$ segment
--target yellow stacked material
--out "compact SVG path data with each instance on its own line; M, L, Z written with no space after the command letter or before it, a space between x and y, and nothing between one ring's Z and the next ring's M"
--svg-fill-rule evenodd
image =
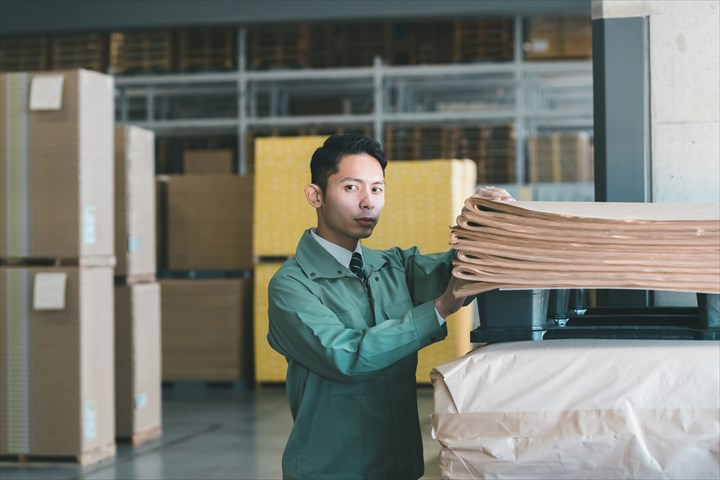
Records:
M316 224L316 215L314 210L308 203L304 194L304 186L310 182L310 160L315 150L322 145L326 137L317 136L305 137L281 137L257 138L255 146L255 208L253 234L253 253L256 259L264 257L292 256L303 231Z
M363 241L363 245L376 249L383 249L395 246L406 248L416 245L424 254L445 251L450 248L447 237L449 230L462 210L464 200L475 192L476 166L471 160L428 160L426 161L389 161L386 172L385 206L378 225L371 238Z
M284 357L270 347L267 336L269 330L268 309L268 285L272 277L279 269L282 264L278 262L266 263L260 263L256 265L254 278L255 282L254 289L254 333L255 377L256 382L284 382L287 368L287 363Z

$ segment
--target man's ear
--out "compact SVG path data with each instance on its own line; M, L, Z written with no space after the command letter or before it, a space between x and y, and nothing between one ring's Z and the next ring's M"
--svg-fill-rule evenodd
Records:
M306 185L305 192L306 198L311 205L316 209L321 207L323 202L322 192L319 186L315 184L311 183Z

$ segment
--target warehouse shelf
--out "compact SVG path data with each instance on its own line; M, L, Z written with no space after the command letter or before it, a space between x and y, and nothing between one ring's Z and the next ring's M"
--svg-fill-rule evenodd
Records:
M592 62L588 60L525 60L523 53L523 17L514 18L514 56L512 61L421 65L386 65L378 56L372 66L363 67L250 70L246 68L247 59L240 53L235 71L145 75L116 75L117 121L150 128L159 136L238 135L238 173L247 173L249 169L245 146L254 129L297 127L340 127L369 129L382 143L388 126L435 126L514 125L514 178L519 185L525 178L525 143L528 136L539 132L559 130L592 132ZM325 100L330 111L312 115L303 110L302 105ZM247 52L245 28L237 30L237 52Z

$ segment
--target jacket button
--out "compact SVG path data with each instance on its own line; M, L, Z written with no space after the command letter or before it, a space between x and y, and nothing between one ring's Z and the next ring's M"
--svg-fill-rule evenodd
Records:
M375 279L377 281L379 281L379 277L376 276Z
M310 273L310 277L316 277L316 273L315 272L311 272L313 273Z

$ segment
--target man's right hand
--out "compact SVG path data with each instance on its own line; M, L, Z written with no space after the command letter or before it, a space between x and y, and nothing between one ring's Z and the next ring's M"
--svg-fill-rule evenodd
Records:
M453 292L457 288L458 288L463 281L451 275L450 281L444 293L435 300L435 307L438 313L443 319L447 319L448 316L456 312L464 305L465 297L456 298Z

